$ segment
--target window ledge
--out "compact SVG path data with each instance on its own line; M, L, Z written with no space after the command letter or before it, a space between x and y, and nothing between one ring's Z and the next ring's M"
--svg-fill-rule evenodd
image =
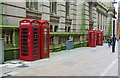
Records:
M26 8L26 11L31 13L42 14L42 13L37 10L33 10L28 8Z

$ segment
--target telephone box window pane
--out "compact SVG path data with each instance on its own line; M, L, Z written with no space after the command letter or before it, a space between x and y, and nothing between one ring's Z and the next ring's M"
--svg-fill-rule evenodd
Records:
M47 38L48 37L44 38L45 44L47 42Z
M36 28L34 28L34 32L37 32L39 30Z
M28 50L22 50L22 52L28 52Z
M28 28L22 28L22 32L28 32Z
M99 42L99 34L97 34L98 38L98 41L96 42Z
M22 32L22 34L28 34L28 32Z
M94 34L92 32L92 41L94 38Z
M27 43L28 42L27 39L22 39L22 42Z
M48 48L47 50L47 45L48 41L47 38L48 34L47 33L47 29L44 29L44 52L46 55Z
M34 50L34 55L38 55L38 50Z
M92 34L90 32L90 43L92 43L92 36L91 38Z
M35 38L38 38L38 36L36 35L32 36Z
M44 34L46 35L47 33L45 30Z
M23 35L22 38L28 38L28 36L27 35Z
M34 32L32 33L34 33L33 37L34 43L34 47L33 52L34 50L34 55L38 55L38 28L34 28Z
M34 34L38 34L38 32L34 32Z
M28 43L26 41L22 41L22 43Z
M44 29L45 32L47 32L47 29Z
M34 42L34 45L37 46L38 44L38 42Z
M99 34L99 39L98 40L100 41L101 34Z
M29 47L27 46L22 46L23 49L27 49Z
M46 46L44 49L44 53L46 54L48 49L47 48Z
M38 39L34 39L34 41L38 41Z
M22 53L22 56L28 56L28 54L24 53Z
M22 42L27 42L27 39L22 39Z
M22 45L27 45L27 43L22 43Z
M44 43L45 47L47 43L47 42L46 40Z
M34 48L38 48L38 46L34 46Z

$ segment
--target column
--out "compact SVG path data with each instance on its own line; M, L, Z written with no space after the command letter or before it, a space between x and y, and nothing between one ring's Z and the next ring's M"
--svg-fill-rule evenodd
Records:
M102 30L102 15L101 13L101 17L100 21L101 19L100 26L100 30Z
M107 16L105 16L105 27L106 25L105 34L107 35L108 28L107 27Z
M76 6L76 1L74 0L74 2L70 2L70 18L72 19L72 23L71 26L72 32L76 32L77 28L76 30L77 27L76 26L76 13L77 15L76 11L77 7Z
M10 37L10 33L8 33L8 43L9 45L11 40Z
M99 31L101 28L101 13L99 13Z
M14 29L13 31L12 40L14 48L16 45L16 39L15 41L16 37L15 39L15 33L16 33Z
M101 30L105 29L103 28L104 22L103 13L101 19L102 25L101 26Z
M42 10L42 18L40 19L50 21L50 3L49 2L51 1L47 0L45 2L44 0L41 4L39 1L40 6L41 5L40 9Z
M3 12L2 11L3 9L1 1L3 0L1 0L0 3L0 26L2 26L3 19L2 14ZM0 38L2 38L2 28L0 28Z
M83 8L84 8L83 5L85 1L84 0L78 1L80 0L77 0L77 11L76 22L77 20L76 24L76 28L79 29L78 32L81 32L82 26L82 17L84 17L83 12L84 11ZM88 15L89 15L89 14L88 13ZM88 24L89 24L89 23L88 22ZM88 28L89 28L89 27L88 26Z
M7 33L5 31L4 34L4 43L6 46L7 42L6 37Z
M98 29L96 30L99 30L99 11L97 11L97 25Z
M93 28L97 30L97 21L98 23L97 17L98 15L96 14L98 14L96 10L97 10L95 5L93 8L93 16L92 16L94 23Z
M58 0L58 4L59 8L58 11L59 9L58 14L60 16L58 29L59 32L65 32L65 3L66 5L65 1L61 1L60 3Z

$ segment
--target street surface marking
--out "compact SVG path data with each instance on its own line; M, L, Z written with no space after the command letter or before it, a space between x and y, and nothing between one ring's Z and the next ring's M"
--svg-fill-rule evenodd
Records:
M107 69L104 69L106 70L99 75L101 76L105 76L105 75L114 65L118 60L117 58L116 60L115 60L109 65Z

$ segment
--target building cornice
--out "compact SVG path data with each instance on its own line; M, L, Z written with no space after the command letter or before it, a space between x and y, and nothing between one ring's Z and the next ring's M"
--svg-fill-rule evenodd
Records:
M9 6L15 7L15 8L26 9L25 7L18 6L11 4L7 3L3 3L3 1L1 4Z
M16 16L18 15L14 16L16 15L5 14L1 14L4 16L14 17L19 18L27 18L23 16Z
M50 14L50 21L54 21L59 22L60 17L56 15L52 14Z
M95 7L96 6L99 6L105 10L108 11L108 8L105 6L100 2L94 2Z

